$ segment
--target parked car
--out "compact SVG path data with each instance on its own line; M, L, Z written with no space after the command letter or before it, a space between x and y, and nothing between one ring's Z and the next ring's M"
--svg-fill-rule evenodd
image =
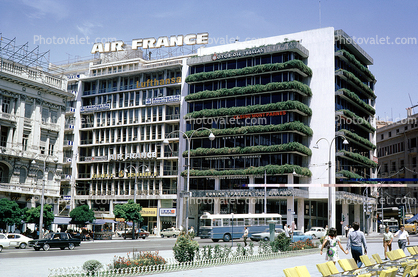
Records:
M269 241L270 239L270 235L269 228L266 228L264 232L251 234L250 237L251 240L254 241L261 241L259 240ZM275 231L275 237L279 236L277 235L279 234L284 232L285 231L281 228L276 228Z
M309 235L313 237L314 238L320 238L325 236L326 234L326 230L324 228L320 227L311 227L309 231L305 232L305 235Z
M150 235L151 234L143 229L138 229L140 230L136 231L135 236L136 240L137 238L141 238L144 239ZM122 236L124 239L128 238L132 238L132 229L129 233L127 230L127 232L122 234Z
M292 238L292 242L302 241L306 241L308 239L312 240L314 238L310 235L306 235L301 231L294 231L293 234Z
M175 238L180 235L180 231L181 232L178 228L170 227L172 228L163 229L160 233L162 238L167 237L171 237Z
M12 247L24 249L26 248L30 240L32 240L32 238L27 237L21 234L9 233L7 236L10 242L10 247Z
M1 253L3 248L8 248L10 244L10 242L6 235L0 233L0 251Z
M38 252L41 248L45 251L47 251L51 248L59 248L63 250L68 247L68 249L73 250L76 246L80 246L81 242L81 240L77 238L73 238L70 234L66 233L49 233L42 239L38 239L29 241L29 246L34 248L36 252L37 250Z

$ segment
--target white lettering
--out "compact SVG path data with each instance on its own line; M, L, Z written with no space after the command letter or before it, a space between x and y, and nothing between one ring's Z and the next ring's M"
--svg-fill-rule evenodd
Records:
M196 37L198 37L194 34L189 34L185 36L184 39L184 43L187 45L195 45L196 43Z
M174 36L171 36L170 39L170 47L179 46L183 46L183 36L181 35L177 36L178 37Z
M196 39L196 44L208 44L208 38L209 34L207 33L198 33Z
M132 50L137 50L138 48L143 46L142 41L142 39L136 39L132 40Z
M156 47L153 45L156 41L155 38L146 38L148 39L143 39L143 49L149 49L147 48L151 49Z
M116 42L112 42L111 45L111 51L113 52L117 51L121 51L123 50L124 42L122 41L114 41Z
M159 37L155 46L155 48L161 48L161 46L169 47L169 44L168 37L160 37L160 39Z
M94 54L98 52L101 53L103 53L103 44L101 43L95 43L92 48L91 53L92 54Z

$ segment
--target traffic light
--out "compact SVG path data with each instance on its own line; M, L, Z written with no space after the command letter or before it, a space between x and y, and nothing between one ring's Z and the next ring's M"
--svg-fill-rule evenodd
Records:
M398 210L398 216L401 218L403 218L404 215L403 206L400 206Z

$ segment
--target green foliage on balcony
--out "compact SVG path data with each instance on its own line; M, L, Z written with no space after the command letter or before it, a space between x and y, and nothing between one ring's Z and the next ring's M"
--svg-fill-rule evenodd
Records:
M294 122L290 122L282 124L272 125L266 125L248 126L238 127L223 129L214 129L210 131L208 130L196 131L193 135L193 137L208 137L212 131L215 136L226 135L238 135L255 133L278 132L293 131L297 131L311 137L313 133L312 129L301 122L296 121ZM189 138L194 130L185 132Z
M312 96L312 92L310 88L306 85L298 81L290 81L288 82L274 82L264 85L252 85L244 87L236 87L229 89L220 89L213 91L207 90L191 94L186 96L185 99L186 101L197 100L212 98L222 97L229 96L238 96L259 93L275 91L297 90L306 96Z
M350 131L345 129L342 129L340 130L342 133L343 131L345 136L350 138L358 142L363 144L372 149L376 149L376 145L373 144L373 143L366 139Z
M206 109L186 114L184 118L186 119L191 118L218 117L223 116L231 116L248 114L266 112L277 111L281 111L298 110L310 116L312 115L312 110L306 105L298 101L288 100L289 101L273 103L263 105L262 104L242 107L237 107L214 109Z
M298 69L307 75L312 77L312 70L301 61L299 60L291 60L283 63L265 64L251 67L247 67L240 69L221 70L206 72L197 73L190 75L186 78L186 82L188 83L200 81L205 81L215 79L233 77L237 77L245 75L266 73L284 70Z
M367 67L362 64L356 59L354 55L343 49L336 52L338 53L342 53L344 57L358 68L366 75L371 79L374 81L376 80L375 77L370 71Z
M351 172L347 170L342 170L338 172L335 173L340 174L349 179L360 179L364 178L355 173ZM362 181L362 183L371 184L375 184L378 182L374 181Z
M372 127L370 123L365 119L356 115L352 112L348 110L342 109L344 110L339 110L336 112L343 112L344 115L352 119L353 120L352 124L358 124L362 125L368 129L372 132L374 132L377 130L373 127Z
M343 92L345 96L346 96L368 111L372 113L373 115L376 113L374 108L360 99L355 93L345 88L344 88L337 90Z
M359 87L368 95L374 99L376 98L376 96L371 88L365 84L352 73L346 70L342 69L339 69L335 72L342 72L344 76L355 84Z
M244 169L232 170L223 170L219 171L215 170L196 170L190 169L190 176L215 176L236 175L264 175L265 171L269 175L276 175L289 174L295 172L299 175L310 177L312 174L310 170L306 168L296 165L284 164L286 165L271 165L256 167L252 167ZM187 169L180 174L184 177L188 176L187 175Z
M238 155L258 153L284 152L296 151L304 154L310 156L312 153L310 149L302 144L298 142L291 142L289 143L276 145L266 146L261 145L244 147L234 147L212 148L198 148L190 152L191 157L203 156L224 155ZM188 157L188 151L183 151L183 157Z
M344 153L344 155L352 159L367 165L368 167L375 168L377 167L377 163L376 163L370 159L359 154L350 152L345 150L340 150L339 153Z

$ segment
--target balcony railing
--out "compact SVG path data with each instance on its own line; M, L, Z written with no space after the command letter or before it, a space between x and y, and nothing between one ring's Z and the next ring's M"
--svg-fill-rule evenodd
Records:
M91 178L91 173L79 173L78 176L78 178Z
M174 114L172 115L166 115L166 120L177 120L181 117L180 116L179 114Z
M16 120L16 116L8 113L0 112L0 120L6 120L15 122Z
M172 152L166 152L164 153L164 157L168 158L173 157L178 157L179 153L178 151L174 151Z

